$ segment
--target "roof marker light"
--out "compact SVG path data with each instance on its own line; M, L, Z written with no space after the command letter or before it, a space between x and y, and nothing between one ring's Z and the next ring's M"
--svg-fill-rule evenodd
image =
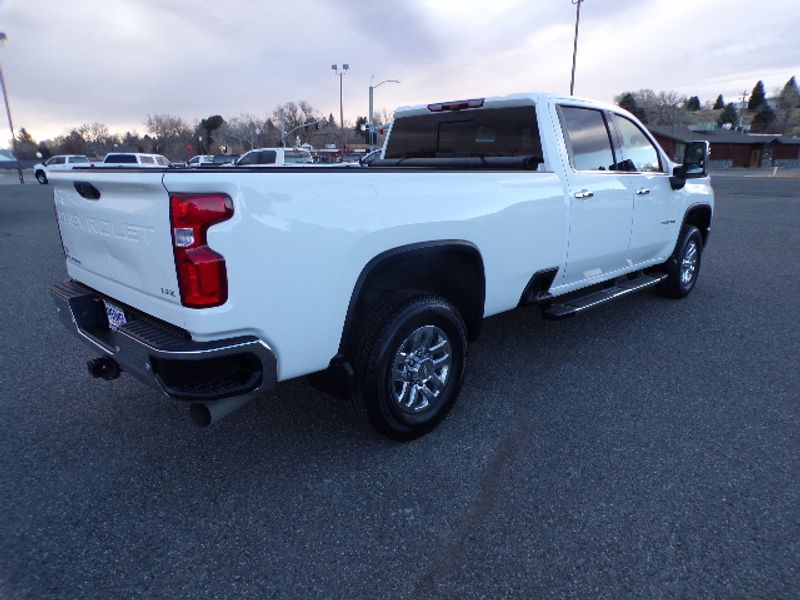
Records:
M482 108L485 98L478 98L476 99L450 101L439 103L428 104L427 107L430 112L456 111L471 108Z

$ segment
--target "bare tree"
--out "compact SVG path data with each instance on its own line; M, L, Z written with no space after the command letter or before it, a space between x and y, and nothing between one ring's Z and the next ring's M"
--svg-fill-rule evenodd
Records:
M152 151L159 153L182 154L185 146L191 143L194 137L191 130L182 118L166 114L148 114L144 124L147 131L153 140Z

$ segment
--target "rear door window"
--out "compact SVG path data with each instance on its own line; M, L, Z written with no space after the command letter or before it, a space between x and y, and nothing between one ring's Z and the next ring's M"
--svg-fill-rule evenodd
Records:
M532 156L543 162L541 144L535 108L531 105L516 107L443 112L404 117L395 121L384 157L388 159L419 158L452 158Z
M608 171L615 170L615 161L608 127L603 112L599 110L577 107L561 106L559 110L563 132L566 140L572 164L576 171Z

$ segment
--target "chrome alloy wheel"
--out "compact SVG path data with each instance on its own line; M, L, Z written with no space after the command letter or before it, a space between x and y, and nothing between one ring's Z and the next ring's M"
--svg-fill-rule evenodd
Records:
M433 325L425 325L415 330L402 342L392 362L392 395L399 409L406 413L415 414L428 408L436 401L443 392L448 381L452 359L451 345L444 331Z
M694 240L690 240L685 248L683 257L681 263L680 279L681 283L684 287L690 285L695 276L698 262L697 244Z

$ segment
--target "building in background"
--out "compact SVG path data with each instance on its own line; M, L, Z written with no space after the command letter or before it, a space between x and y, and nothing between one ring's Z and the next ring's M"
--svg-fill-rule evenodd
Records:
M711 131L696 131L681 127L651 126L649 129L670 157L677 162L681 162L685 143L689 141L706 140L710 142L711 148L710 166L717 168L743 167L748 168L771 167L800 167L800 138L770 134L747 134L725 129L718 129Z

